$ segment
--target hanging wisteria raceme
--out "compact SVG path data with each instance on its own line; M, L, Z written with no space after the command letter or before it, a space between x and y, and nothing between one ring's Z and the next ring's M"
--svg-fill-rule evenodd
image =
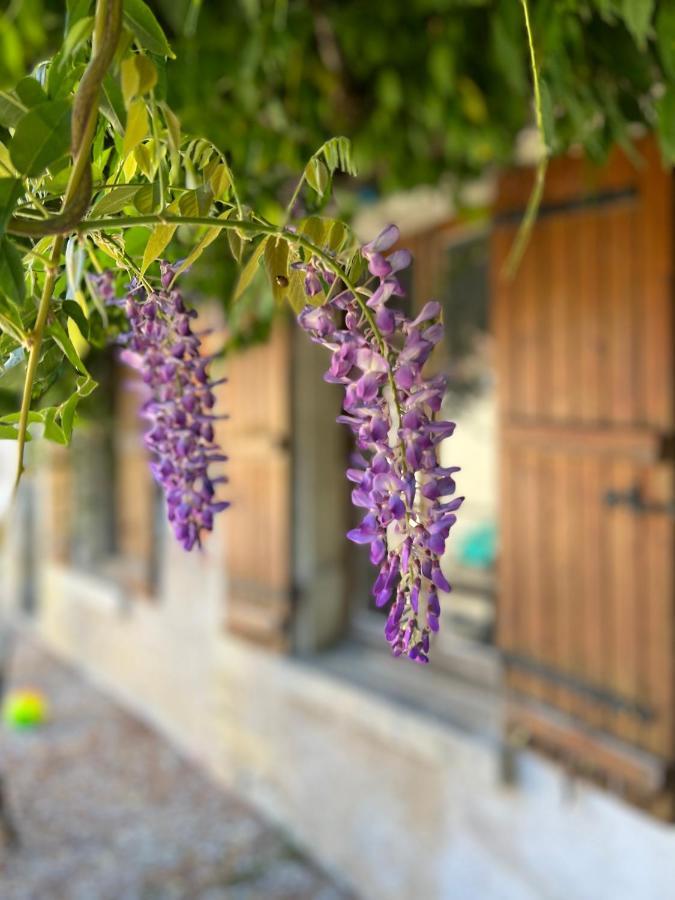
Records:
M304 330L333 354L325 379L345 386L343 413L337 420L351 428L358 448L346 476L353 482L352 503L366 511L361 524L347 534L353 542L370 545L370 560L380 569L372 590L377 606L390 605L384 633L394 653L426 664L429 659L430 633L439 630L440 605L438 592L451 590L441 569L440 558L463 497L454 497L456 467L442 467L438 457L439 443L453 433L454 423L435 419L441 406L445 385L444 377L425 378L422 370L432 350L443 336L440 304L430 300L413 321L387 304L391 297L404 295L396 273L411 264L410 252L400 249L385 255L399 239L398 229L391 225L361 250L376 284L374 291L362 286L341 292L321 306L306 306L297 319ZM317 295L322 280L329 286L334 280L320 260L310 259L303 265L306 270L305 289L308 296Z
M176 537L187 551L201 544L202 533L212 529L215 514L229 506L228 502L215 498L217 485L228 480L223 476L213 477L208 473L211 464L227 460L214 439L214 421L220 417L213 412L216 399L213 388L222 381L210 382L207 371L210 358L202 356L200 336L192 331L191 322L197 315L196 311L187 309L179 292L172 284L176 270L166 262L160 262L161 287L149 293L137 280L131 283L126 299L115 298L112 273L91 277L95 288L106 303L122 307L128 319L129 331L121 337L124 348L120 355L122 360L140 373L148 395L141 406L141 413L150 426L144 436L145 445L154 456L151 466L152 473L166 495L168 517Z

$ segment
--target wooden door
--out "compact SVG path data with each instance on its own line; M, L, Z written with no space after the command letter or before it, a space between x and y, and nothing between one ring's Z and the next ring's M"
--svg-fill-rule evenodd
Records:
M672 180L650 139L637 147L643 161L637 166L617 152L601 172L576 159L557 160L550 169L542 208L531 242L515 279L509 283L500 274L530 190L532 172L514 171L501 179L492 244L494 314L501 439L500 558L497 634L505 659L509 729L562 760L573 770L614 785L640 803L672 817L671 774L675 748L673 540L673 443Z
M280 318L268 343L233 354L228 360L226 371L229 380L221 395L229 417L219 430L219 438L229 459L227 466L229 481L223 492L232 503L225 522L227 595L226 627L229 632L275 649L287 647L292 588L292 519L290 438L291 420L291 377L289 324Z

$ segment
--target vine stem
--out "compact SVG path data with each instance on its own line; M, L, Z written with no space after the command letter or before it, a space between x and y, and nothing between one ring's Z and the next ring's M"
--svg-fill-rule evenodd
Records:
M529 11L528 0L520 0L522 9L527 37L533 86L535 119L537 129L543 148L543 154L536 167L535 181L527 203L526 210L503 270L506 277L510 279L514 277L529 242L541 202L549 160L549 155L544 127L540 80Z
M210 216L196 217L172 215L149 214L136 216L83 220L76 229L81 233L128 228L140 225L170 224L204 226L219 228L225 230L236 230L255 235L261 234L278 237L304 248L315 256L338 277L343 281L346 287L354 296L384 355L388 356L387 345L376 324L371 311L358 293L358 289L350 280L340 265L327 253L297 232L281 227L243 220L215 218ZM390 374L390 381L398 407L398 394Z
M24 455L33 386L39 360L40 351L54 286L58 273L58 265L64 241L64 236L58 236L53 240L50 264L46 274L35 323L33 330L28 337L30 347L26 373L24 383L18 428L17 447L17 465L14 491L15 495L25 468L24 463Z
M91 60L81 79L75 98L71 119L73 167L68 182L60 216L66 222L69 218L67 212L71 207L81 217L91 199L91 166L90 155L98 113L98 94L99 88L116 50L121 28L122 0L97 0ZM40 353L64 241L64 233L59 229L52 241L49 267L46 272L34 327L28 337L30 345L17 432L17 463L14 490L15 496L25 467L24 458L33 388L40 357Z
M282 238L289 243L296 244L315 256L342 281L347 289L354 297L377 341L383 355L388 361L389 357L388 346L376 323L372 313L359 293L357 286L353 284L344 270L330 255L302 235L289 229L257 222L209 217L190 217L186 216L149 214L138 216L83 220L78 227L79 232L112 230L118 228L122 229L139 225L169 224L205 226L240 231L254 235L263 234ZM397 388L391 370L388 370L388 380L400 419L402 419L402 409Z
M386 343L377 326L371 311L359 295L358 289L350 280L342 268L329 254L300 234L289 229L246 220L224 219L207 216L197 217L173 215L149 214L136 216L84 220L78 225L76 230L81 233L129 228L139 225L154 225L167 224L205 226L228 230L236 230L255 235L261 234L278 237L302 247L320 259L322 263L344 282L345 286L354 296L376 337L382 351L387 352Z

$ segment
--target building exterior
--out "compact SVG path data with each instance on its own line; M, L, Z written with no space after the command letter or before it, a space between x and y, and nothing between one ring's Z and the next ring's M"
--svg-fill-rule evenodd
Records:
M466 520L449 551L448 568L458 588L444 600L445 631L429 671L390 659L368 600L363 560L343 539L351 518L343 472L349 449L335 422L340 396L320 378L326 361L297 331L280 321L268 346L253 348L228 362L229 383L222 396L232 418L222 426L234 504L201 554L186 555L170 541L140 447L133 391L111 380L115 428L94 422L70 456L50 449L23 492L22 522L7 538L6 582L13 609L53 649L157 725L184 749L288 829L299 842L366 898L485 900L650 900L670 895L675 878L673 815L673 466L672 181L647 140L638 166L619 154L599 173L575 159L554 163L531 246L513 283L499 276L531 184L530 171L509 172L500 183L491 228L467 230L453 222L405 240L416 251L411 302L442 292L450 342L435 364L448 369L460 425L446 452L465 469Z

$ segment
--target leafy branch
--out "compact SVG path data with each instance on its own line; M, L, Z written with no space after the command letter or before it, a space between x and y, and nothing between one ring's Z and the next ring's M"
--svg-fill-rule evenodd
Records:
M38 366L45 327L58 271L57 267L63 246L63 232L79 222L88 208L91 199L92 181L91 150L98 113L98 95L103 79L115 53L121 31L122 13L122 0L97 0L94 31L94 46L91 60L81 79L74 101L71 118L71 150L73 165L66 190L61 214L38 222L30 222L18 217L10 219L9 228L19 234L38 234L56 234L52 244L50 266L47 270L33 330L28 336L29 352L18 426L16 489L24 470L24 453L34 381Z

